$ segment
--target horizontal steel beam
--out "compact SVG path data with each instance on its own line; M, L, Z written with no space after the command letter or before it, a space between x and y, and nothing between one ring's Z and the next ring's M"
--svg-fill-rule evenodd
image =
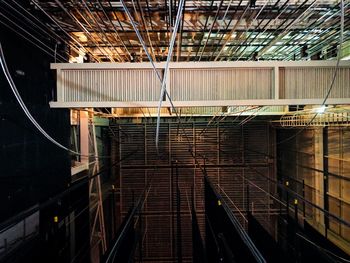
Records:
M263 68L286 67L336 67L336 61L334 60L332 61L246 61L224 62L175 62L169 63L169 69L196 69L201 68L205 69L222 68ZM66 70L73 69L141 69L152 69L152 65L148 62L136 63L111 63L108 62L104 63L51 63L51 69L62 69ZM339 67L350 67L350 61L340 61ZM159 63L155 63L156 68L161 69L165 69L165 62L161 62Z
M300 105L319 105L323 103L323 99L281 99L277 100L273 99L267 100L225 100L197 101L173 101L174 107L212 107L235 106L277 106ZM50 108L90 108L94 107L99 108L107 107L108 108L157 108L159 103L158 101L141 101L137 102L105 101L101 101L97 102L50 102ZM336 99L328 99L326 104L330 105L350 104L350 98L340 98ZM171 103L164 101L161 107L167 108L171 108Z
M234 106L274 106L297 105L317 105L322 104L331 84L335 71L336 61L239 61L237 62L174 62L169 65L167 84L167 89L175 107L211 107ZM88 63L76 64L72 63L56 64L51 64L51 68L57 70L57 100L50 103L52 108L74 108L97 107L128 108L157 108L160 89L160 83L150 63ZM341 61L334 85L325 104L350 104L350 61ZM162 78L164 73L165 63L161 62L154 65ZM163 107L171 108L170 100L166 99L163 103Z

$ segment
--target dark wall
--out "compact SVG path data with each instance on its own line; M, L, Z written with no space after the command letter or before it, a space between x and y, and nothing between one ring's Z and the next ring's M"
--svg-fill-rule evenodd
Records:
M1 70L0 75L0 199L1 209L0 222L37 203L43 201L66 188L70 179L70 158L68 153L54 145L41 135L29 121L19 106ZM7 64L18 90L29 110L42 127L54 138L64 145L69 146L69 111L64 109L57 110L49 108L49 102L52 98L53 91L55 86L54 73L50 69L49 63L54 60L39 49L0 25L0 39Z

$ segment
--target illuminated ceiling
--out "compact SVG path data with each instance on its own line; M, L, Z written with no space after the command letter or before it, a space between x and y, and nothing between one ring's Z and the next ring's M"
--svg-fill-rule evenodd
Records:
M187 0L185 6L174 49L173 61L225 61L248 60L297 60L313 57L313 59L328 59L336 56L339 33L340 10L339 1L330 0L212 0L191 1ZM75 0L65 1L52 0L48 1L29 1L1 1L0 6L0 22L33 42L51 54L63 47L62 43L67 44L65 51L55 55L58 63L69 55L71 61L76 61L85 56L92 62L110 62L147 61L146 55L142 48L120 1L104 1L100 0L86 1ZM125 0L126 4L135 21L154 61L164 61L167 55L171 28L174 24L179 1ZM345 23L344 42L350 39L350 16L349 1L345 1Z

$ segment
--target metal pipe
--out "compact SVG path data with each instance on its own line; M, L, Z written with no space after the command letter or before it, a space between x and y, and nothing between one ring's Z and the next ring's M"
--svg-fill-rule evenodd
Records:
M223 21L225 21L228 11L231 5L233 0L230 0L230 1L227 7L223 17L222 20ZM217 48L217 46L216 46L214 51L213 49L214 47L214 40L210 48L210 50L213 50L212 52L210 58L209 56L209 61L211 60ZM217 35L221 32L221 28L219 27L218 31L216 33ZM223 38L223 36L222 36L219 42L220 43ZM226 27L225 31L227 31L228 27ZM229 24L231 23L232 19L231 19Z
M14 29L14 28L3 21L0 20L0 23L4 24L8 28L27 40L43 51L47 54L53 57L54 57L55 50L50 47L43 42L32 34L26 30L22 27L18 25L3 13L0 10L0 17L4 18L9 22L16 26L26 34L42 45L42 46L39 45L31 40L27 37L21 33L15 30ZM65 58L59 54L57 55L62 59L59 61L66 61L66 58ZM45 47L46 49L42 48Z
M266 0L266 1L263 6L259 11L256 16L255 16L253 20L250 24L249 27L247 27L246 31L242 34L240 35L238 41L240 41L242 35L246 35L249 30L250 26L250 25L254 24L254 23L257 19L261 13L267 5L269 1L270 0ZM239 48L241 46L238 46L238 48L237 46L233 52L231 52L231 56L233 53L237 53L236 52Z
M102 33L105 38L106 42L110 45L110 48L115 50L117 55L122 63L124 60L119 53L119 52L113 45L110 41L105 31L100 25L99 23L95 18L92 12L89 7L85 1L86 0L81 0L81 3L84 5L88 15L92 20L98 27L100 29L100 33ZM93 29L90 23L89 25L91 29ZM82 18L86 21L84 17L82 15ZM104 41L103 38L100 37L101 40ZM81 14L80 11L79 14Z
M243 0L240 0L240 1L236 7L233 14L232 15L232 16L230 20L225 29L225 31L227 31L231 24L237 12L239 7L241 7L241 5ZM219 42L216 46L212 53L211 57L209 58L211 59L219 47L224 37L224 34L223 34L219 41ZM228 9L227 9L225 14L227 13Z
M91 55L91 57L95 59L98 62L100 62L100 59L95 57L92 53L88 51L85 47L72 36L64 29L62 27L54 18L50 15L34 0L32 2L33 4L47 16L50 20L54 22L55 25L59 27L59 29L63 32L79 46L80 46L83 51Z
M97 31L82 13L77 9L76 10L76 11L85 22L96 35L98 35ZM103 34L103 30L95 20L87 6L85 6L84 10L86 11L88 17L94 21L92 22L95 22L99 28L99 33L102 34ZM103 39L103 37L99 36L100 40L104 43L105 43L105 46L110 46L108 47L113 48L111 43L108 40L107 36L104 33L106 40ZM92 36L94 35L88 31L88 33L91 37L93 39L96 40L97 43L98 47L100 47L98 40ZM112 60L112 62L115 62L114 58L107 53L108 55ZM85 26L79 21L79 22L85 29ZM76 4L79 4L78 0L77 2L76 0ZM87 5L84 2L83 2L84 5ZM72 5L73 4L72 0L71 1ZM75 17L74 14L73 16Z
M213 23L210 29L205 43L202 49L202 52L201 53L198 61L200 61L204 52L209 39L213 29L218 17L218 15L220 11L221 7L223 3L223 0L221 0L216 13L214 19Z
M151 27L151 32L156 32L153 27L152 21L150 7L149 2L150 1L146 0L147 11L149 20L150 27ZM160 56L161 51L158 45L157 46L157 42L155 42L155 45L158 51L158 56ZM147 31L149 35L150 33L150 31L148 30Z
M169 65L173 49L175 43L176 35L179 25L185 0L180 0L180 2L175 24L174 28L172 32L171 42L169 48L167 59L164 71L164 75L163 77L160 95L158 108L157 115L156 139L156 143L157 153L158 151L159 132L160 120L160 111L162 104L163 98L166 93L166 83Z
M310 10L316 2L318 0L314 0L298 17L286 26L283 32L279 33L278 37L269 42L269 44L263 48L263 49L259 51L259 55L261 56L262 55L273 45L278 41L283 38L287 33L288 35L288 30L297 22L301 19L302 19L306 12Z
M294 42L293 46L298 45L300 45L302 41L306 43L303 44L307 44L314 40L312 39L305 41L304 39L313 32L313 30L317 28L318 26L323 25L327 27L328 28L321 33L317 35L320 36L331 29L331 27L326 24L328 20L330 20L333 16L337 14L337 12L332 12L335 11L333 10L338 11L338 4L336 4L333 8L324 14L319 18L312 23L312 24L308 26L308 29L312 28L308 32L298 39L298 44L295 44ZM285 43L287 45L292 41L294 40L292 39L291 39ZM326 19L325 17L330 13L330 14ZM332 21L334 22L333 25L336 24L336 21ZM346 8L349 4L344 7ZM319 28L323 28L322 26ZM294 49L297 50L298 48ZM316 41L319 42L319 40ZM279 51L278 49L277 52Z
M185 15L184 17L185 10L186 0L184 0L182 16L182 20L180 30L179 35L178 39L179 37L177 48L177 62L178 62L181 55L182 41L182 36L184 23L184 19Z
M57 0L55 0L56 4L72 19L76 22L76 23L82 30L86 32L87 35L91 37L92 41L96 44L98 49L100 50L103 55L104 53L100 48L98 42L97 44L95 40L91 35L91 34L79 20L65 8L61 2ZM113 58L110 58L111 61L113 61ZM108 53L107 56L108 58Z
M264 25L262 29L265 30L261 33L265 33L267 31L267 27L271 22L272 20L277 21L277 20L284 12L287 9L289 0L286 0L282 5L277 11L278 15L277 16L275 19L272 18ZM240 55L239 59L244 55L246 48L252 44L259 35L260 35L261 31L257 34L255 34L255 36L249 42L247 46L243 48L243 50L237 55ZM257 26L258 29L268 15L266 14L262 20L261 18L261 20ZM275 5L271 7L271 11L277 6L280 1L281 0L278 0L275 4ZM247 41L253 33L252 31L250 34L243 43L243 44L247 43Z
M129 56L128 62L129 61L130 61L132 57L130 53L123 40L119 34L117 29L116 27L106 12L106 11L102 4L100 0L97 0L97 2L102 11L104 15L112 26L113 29L116 35L119 39L125 49L125 51ZM104 20L99 16L101 21L105 24ZM131 43L129 39L129 43L131 46ZM117 41L116 37L115 40Z
M145 32L146 30L146 35L149 42L149 45L151 49L154 61L157 61L157 57L155 53L155 49L153 47L152 41L146 24L145 17L143 10L140 3L140 0L136 0L137 2L138 7L141 13L141 19ZM136 13L136 8L135 11Z
M47 35L48 37L53 38L58 42L59 42L58 39L65 43L66 41L66 39L64 39L36 17L27 10L21 5L15 1L12 1L24 12L21 12L5 1L3 3L5 4L18 14L20 15L32 25ZM71 44L68 43L72 48L79 52L79 49L75 46ZM28 14L30 17L34 19L37 23L36 23L24 14L24 13ZM42 26L38 26L39 23ZM43 29L46 28L46 30Z
M201 40L199 42L200 46L202 42L204 38L204 37L208 22L210 15L208 15L206 19L204 27L203 27ZM200 47L199 47L196 52L195 57L199 56L198 55L198 53L200 49ZM213 4L215 0L212 0L211 2L210 9L212 9Z
M247 4L247 5L243 13L238 20L228 35L228 36L225 41L223 45L222 46L221 50L220 50L218 55L215 57L214 61L218 61L217 60L220 56L227 44L229 42L232 35L236 30L239 25L240 25L241 21L248 9L250 4L249 3L248 1Z
M269 34L266 39L268 39L271 35L275 35L284 24L287 23L287 22L291 16L300 10L308 1L309 0L304 0L302 4L295 9L295 10L291 12L287 18L276 28L274 32ZM257 48L256 48L250 53L253 54L257 51ZM289 23L286 27L287 28L290 24L294 22L294 19L293 21ZM274 39L272 40L266 44L268 46ZM262 45L264 45L265 41L263 41ZM314 0L313 4L314 2L317 0Z
M333 23L334 27L325 25L326 29L321 33L317 35L319 39L311 39L305 42L305 45L309 45L313 42L318 43L311 48L310 47L310 52L315 53L319 52L323 48L326 46L331 44L331 42L338 43L339 33L340 32L336 30L336 24L340 22L334 19ZM350 23L350 22L349 18L345 24L346 28ZM300 47L296 47L293 52L295 52L300 49ZM286 59L290 59L293 54L288 54L290 55ZM320 22L321 24L325 24L321 21ZM320 42L320 39L324 39L322 40ZM349 6L349 5L350 4L346 5ZM336 35L335 37L333 36Z

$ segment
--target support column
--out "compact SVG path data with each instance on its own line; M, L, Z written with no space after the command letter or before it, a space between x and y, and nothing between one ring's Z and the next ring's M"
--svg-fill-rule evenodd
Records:
M89 161L89 156L88 158L89 152L89 118L88 111L81 111L79 112L80 116L80 153L82 154L81 159L80 158L81 163L88 163Z
M323 129L316 129L315 132L314 142L315 148L315 169L321 171L325 170L324 169L324 164L323 166L324 161L323 144ZM324 197L323 199L324 187L323 180L324 174L320 172L315 171L315 191L314 196L315 204L320 207L324 209ZM324 218L320 211L318 210L314 210L315 212L315 216L316 222L322 225L324 225Z
M324 192L323 190L324 196L323 195L324 200L324 210L329 211L328 189L328 141L328 127L324 127L323 129L323 172L324 170L323 177L323 186ZM327 238L327 231L329 228L329 220L328 215L324 214L325 235Z
M275 66L273 71L274 73L273 72L274 78L274 99L277 100L279 99L279 67L277 66Z

